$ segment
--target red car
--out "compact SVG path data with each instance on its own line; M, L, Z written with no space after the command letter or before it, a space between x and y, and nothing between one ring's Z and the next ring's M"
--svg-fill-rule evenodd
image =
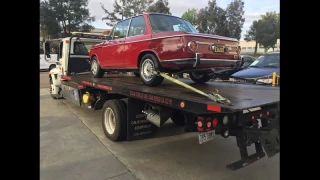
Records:
M103 76L104 72L113 71L119 71L134 72L135 75L140 77L143 83L149 86L156 86L162 83L163 77L155 75L154 72L157 71L172 73L183 72L188 72L192 80L197 83L204 83L208 81L212 78L214 70L218 69L235 68L240 62L240 47L237 39L215 35L198 33L196 29L187 21L178 17L157 13L146 13L118 22L117 24L106 38L105 42L94 45L90 50L91 71L93 76L99 78Z

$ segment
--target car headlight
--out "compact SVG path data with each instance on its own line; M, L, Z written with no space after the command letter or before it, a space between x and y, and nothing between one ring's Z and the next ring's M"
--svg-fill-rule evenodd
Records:
M269 84L272 83L272 79L270 78L268 79L258 79L257 82Z

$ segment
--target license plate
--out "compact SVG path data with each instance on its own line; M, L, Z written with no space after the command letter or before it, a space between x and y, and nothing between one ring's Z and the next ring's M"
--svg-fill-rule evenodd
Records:
M213 131L203 132L199 132L198 136L199 138L199 144L202 144L209 141L213 140L215 137L215 130L211 130Z
M217 53L224 53L225 51L225 47L223 46L215 46L214 48L214 52Z

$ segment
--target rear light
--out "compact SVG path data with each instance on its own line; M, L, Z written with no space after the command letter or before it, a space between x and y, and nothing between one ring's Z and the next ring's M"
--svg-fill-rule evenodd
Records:
M210 131L212 126L212 122L211 124L212 119L209 117L207 117L206 120L206 129L204 130L209 131Z
M218 119L216 118L214 118L212 122L213 127L217 127L218 123Z
M226 114L223 118L222 122L225 126L226 125L229 123L229 118Z
M203 129L204 122L204 118L199 116L197 119L197 129L199 132L203 132L204 128Z
M198 46L196 42L195 41L191 41L188 43L188 47L191 51L195 52L198 48Z

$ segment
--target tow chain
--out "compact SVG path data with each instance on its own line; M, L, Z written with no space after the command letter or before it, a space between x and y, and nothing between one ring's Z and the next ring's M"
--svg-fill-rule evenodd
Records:
M183 82L169 76L164 73L157 71L154 72L155 75L164 77L164 78L173 82L177 84L195 92L208 98L210 98L209 99L222 104L226 104L230 106L232 106L231 102L227 99L223 97L219 94L218 95L218 90L216 89L211 93L213 94L208 94L187 84Z

